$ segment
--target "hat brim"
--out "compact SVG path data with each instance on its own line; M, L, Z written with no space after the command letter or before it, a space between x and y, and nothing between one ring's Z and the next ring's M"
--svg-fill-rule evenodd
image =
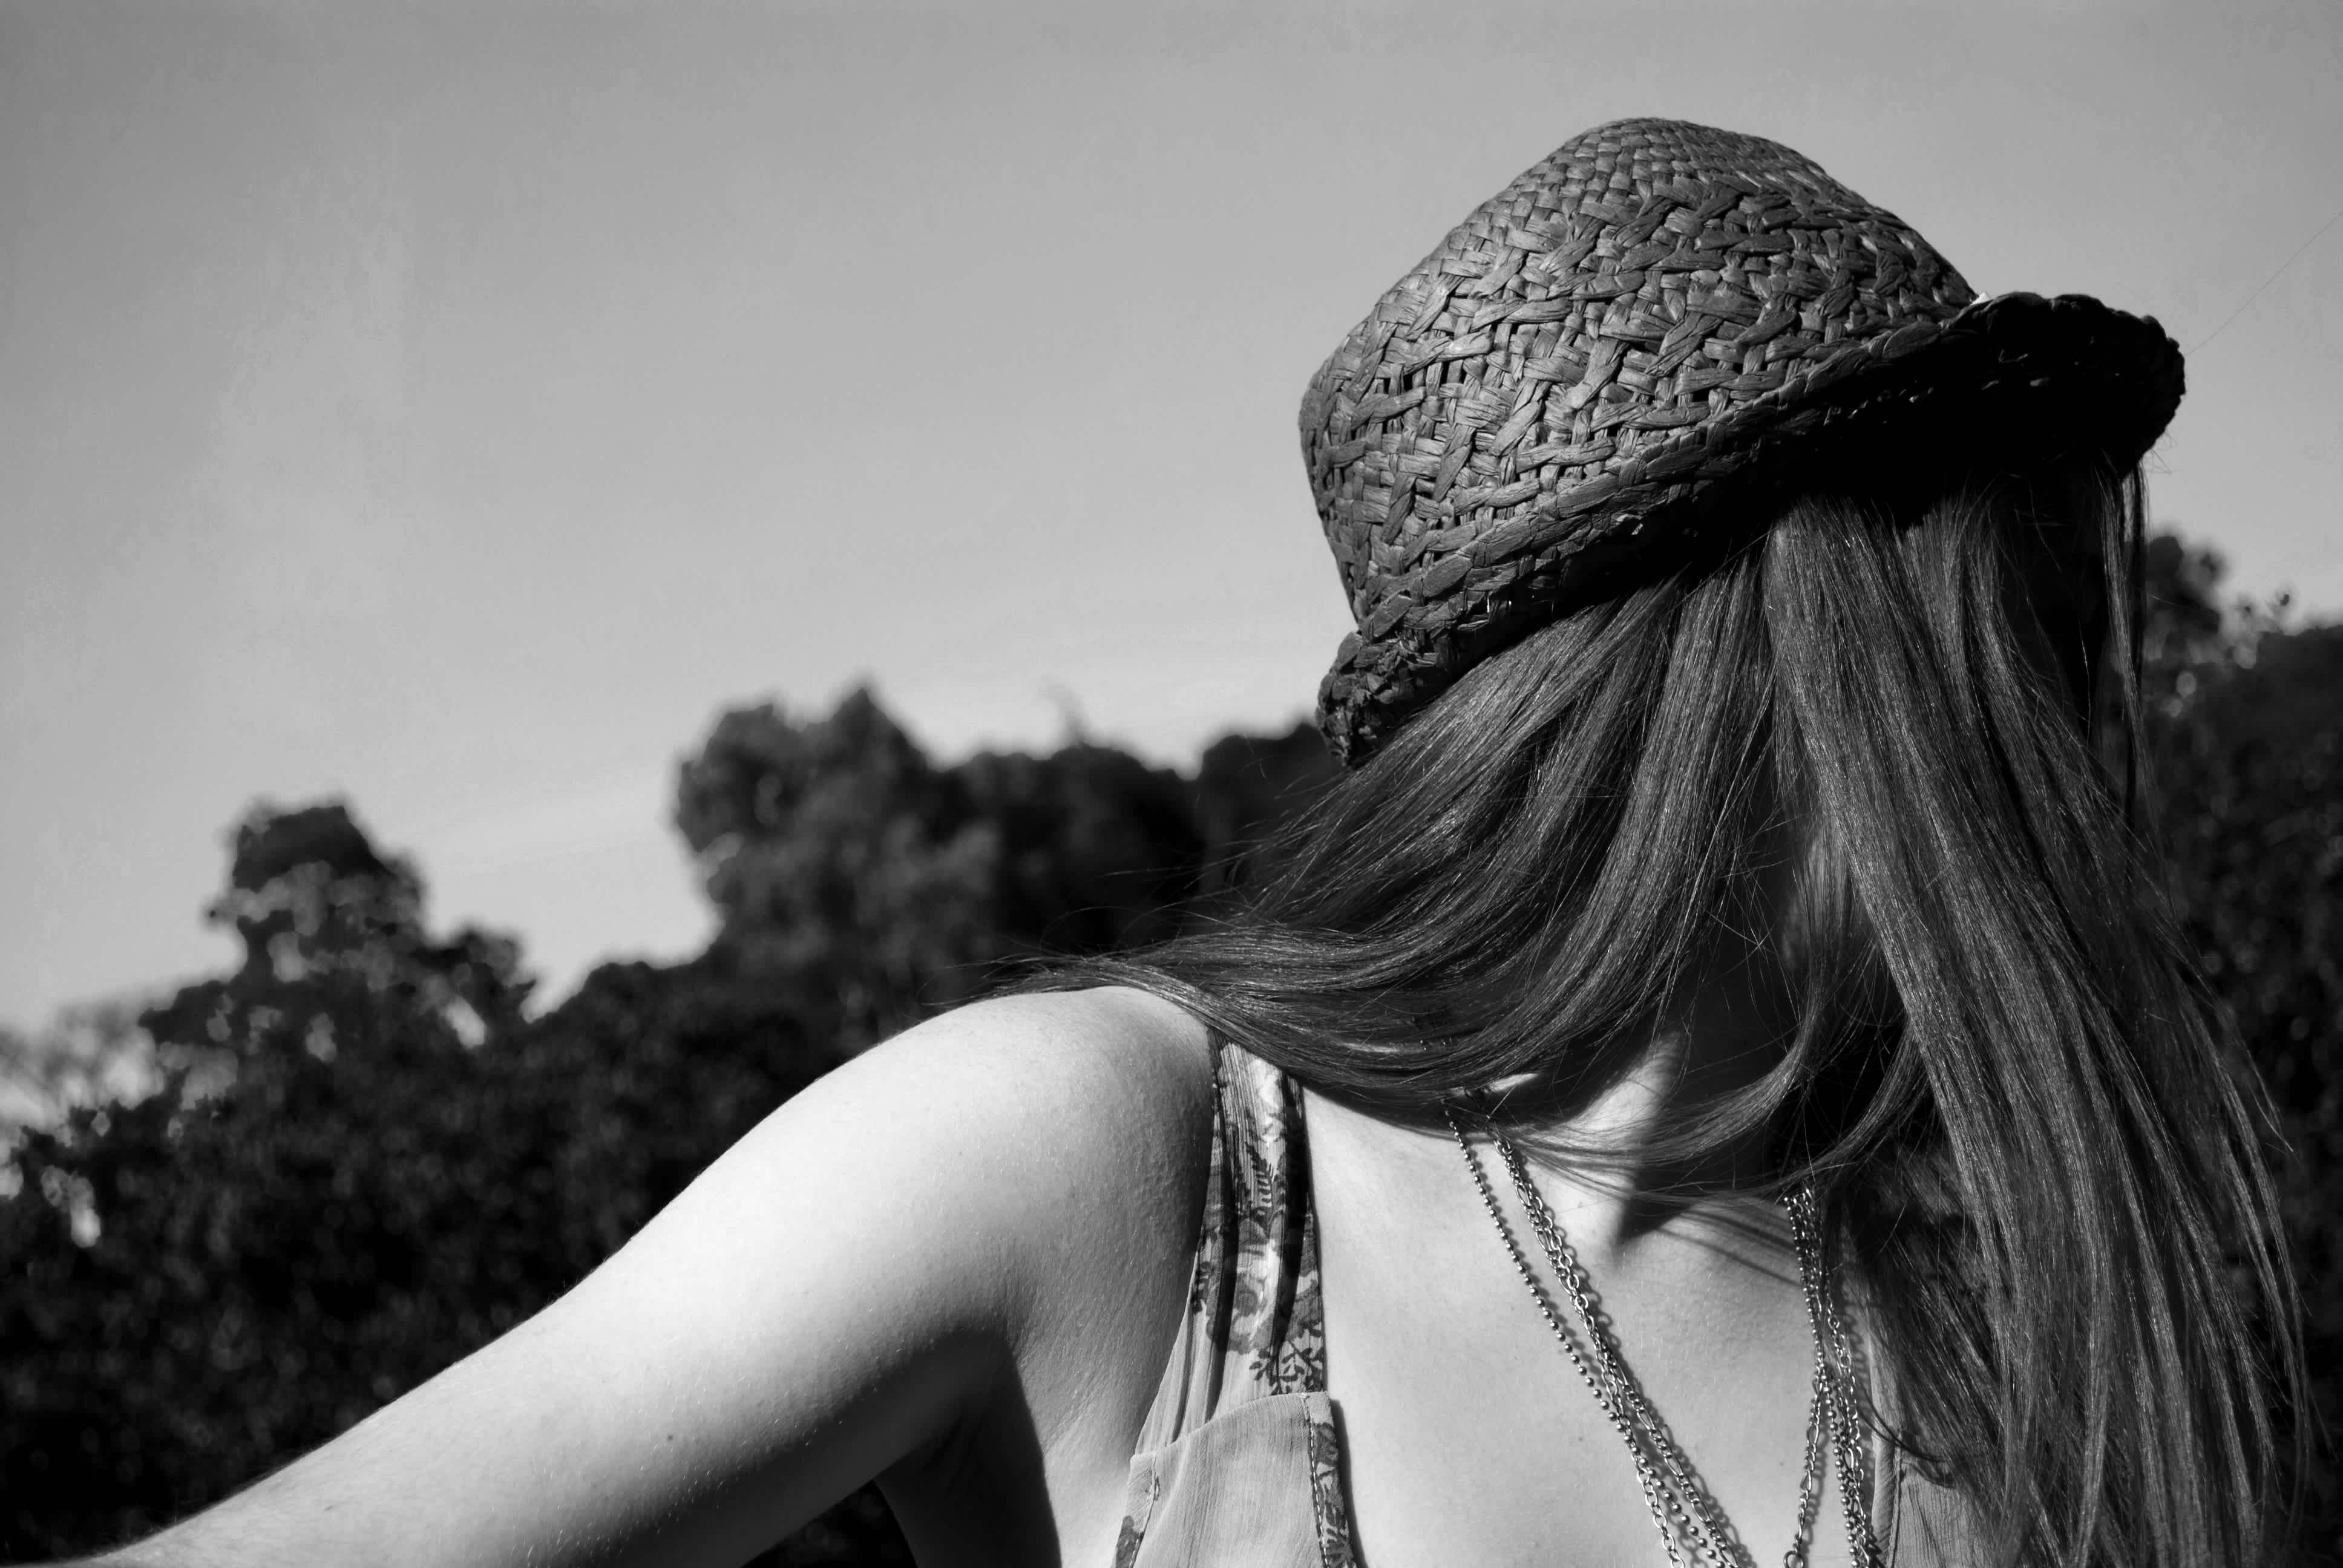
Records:
M2012 293L1977 301L1940 320L1922 319L1847 342L1842 354L1815 356L1779 387L1640 447L1632 458L1492 528L1466 550L1428 567L1421 590L1387 600L1419 610L1347 638L1320 690L1320 725L1336 756L1355 765L1470 667L1576 604L1615 593L1634 579L1732 548L1746 536L1726 513L1762 528L1767 498L1817 483L1849 454L1929 456L2012 471L2077 454L2127 470L2168 427L2186 386L2181 351L2155 320L2117 310L2090 297Z

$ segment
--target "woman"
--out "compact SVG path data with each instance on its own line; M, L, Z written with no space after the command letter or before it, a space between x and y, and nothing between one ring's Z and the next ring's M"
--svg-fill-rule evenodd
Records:
M735 1563L876 1475L923 1562L1182 1564L1520 1563L2250 1563L2275 1551L2275 1409L2297 1359L2252 1092L2207 1021L2128 824L2140 458L2177 403L2180 356L2155 325L2078 297L1980 301L1922 238L1782 146L1686 124L1632 120L1577 137L1482 206L1382 300L1313 379L1302 416L1311 479L1359 622L1322 691L1322 727L1350 770L1293 834L1250 908L1210 931L940 1018L866 1055L786 1105L556 1307L253 1490L112 1561L136 1563Z

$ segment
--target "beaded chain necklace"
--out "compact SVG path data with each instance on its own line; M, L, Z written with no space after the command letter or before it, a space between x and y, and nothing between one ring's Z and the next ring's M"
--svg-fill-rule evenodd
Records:
M1686 1568L1686 1548L1702 1568L1755 1568L1755 1563L1633 1374L1591 1297L1591 1278L1532 1180L1520 1149L1497 1127L1487 1130L1547 1261L1584 1331L1585 1349L1574 1334L1506 1225L1486 1171L1453 1108L1444 1112L1484 1207L1545 1322L1629 1449L1645 1499L1674 1568ZM1808 1185L1785 1197L1799 1261L1803 1289L1815 1339L1815 1370L1806 1423L1798 1521L1784 1568L1806 1568L1829 1448L1839 1459L1845 1520L1855 1568L1885 1568L1863 1502L1870 1490L1847 1334L1824 1274L1815 1196Z

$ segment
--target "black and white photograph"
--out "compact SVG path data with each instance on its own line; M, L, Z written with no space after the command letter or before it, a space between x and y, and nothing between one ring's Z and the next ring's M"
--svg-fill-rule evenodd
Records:
M0 0L0 1563L116 1568L2343 1568L2343 0Z

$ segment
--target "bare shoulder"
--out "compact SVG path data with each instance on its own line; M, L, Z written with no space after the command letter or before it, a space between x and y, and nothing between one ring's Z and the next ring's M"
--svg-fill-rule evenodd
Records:
M1126 987L1004 996L954 1009L876 1047L810 1086L737 1145L701 1181L733 1211L820 1169L821 1190L860 1193L862 1206L885 1205L895 1216L880 1231L916 1239L958 1282L943 1298L965 1303L970 1326L1018 1340L1052 1333L1066 1313L1094 1320L1109 1294L1189 1251L1208 1156L1212 1093L1209 1039L1202 1024L1173 1004Z
M989 1128L1027 1134L1047 1128L1049 1146L1070 1151L1097 1141L1115 1148L1161 1133L1174 1139L1209 1122L1211 1098L1210 1047L1204 1026L1176 1005L1129 987L1106 987L1078 990L1015 994L976 1002L939 1016L871 1050L832 1077L837 1092L880 1091L897 1099L929 1102L945 1116L967 1116L982 1110Z
M1199 1020L1170 1002L1135 990L1117 987L1004 996L954 1010L880 1046L816 1086L802 1111L868 1129L882 1113L893 1123L885 1139L911 1138L940 1179L993 1191L1002 1208L983 1217L982 1230L1025 1258L1036 1272L1021 1282L1061 1297L1081 1296L1080 1279L1111 1288L1119 1276L1189 1251L1209 1152L1212 1092L1209 1036ZM984 1205L963 1191L956 1203ZM1075 1302L1085 1312L1102 1303Z
M1000 1176L1005 1194L1024 1202L1039 1196L1029 1184L1056 1169L1067 1181L1091 1185L1103 1159L1121 1170L1154 1151L1181 1162L1176 1151L1208 1137L1212 1091L1209 1040L1202 1025L1175 1005L1127 987L1017 994L974 1002L938 1016L870 1050L816 1082L736 1146L725 1161L753 1161L788 1149L799 1160L808 1143L850 1146L897 1166L922 1167L962 1183Z
M948 1049L997 1052L1048 1073L1104 1071L1161 1081L1157 1087L1171 1088L1210 1074L1208 1040L1204 1025L1174 1003L1129 986L1105 986L1076 990L1014 993L973 1002L942 1014L892 1040L882 1050L932 1050L950 1042Z

